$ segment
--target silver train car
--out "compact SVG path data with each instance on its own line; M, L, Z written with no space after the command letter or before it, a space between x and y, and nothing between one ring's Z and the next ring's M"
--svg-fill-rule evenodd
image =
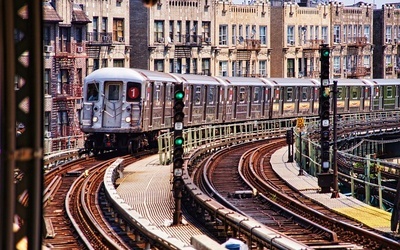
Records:
M173 96L174 84L183 83L185 94L185 118L184 123L185 127L280 118L312 116L318 115L320 81L315 79L277 78L214 77L199 75L164 73L140 69L122 68L103 68L93 72L85 78L83 89L83 105L81 113L81 129L87 136L85 148L96 153L111 149L124 150L134 152L149 147L156 146L157 136L164 131L171 129L173 121ZM359 112L366 112L399 109L400 79L338 79L337 107L338 113Z

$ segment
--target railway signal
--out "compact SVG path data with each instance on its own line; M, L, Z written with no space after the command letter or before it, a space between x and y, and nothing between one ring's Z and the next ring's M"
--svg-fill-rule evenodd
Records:
M319 111L321 126L320 140L321 150L321 164L322 172L325 173L329 172L330 166L329 148L330 146L330 89L329 85L330 61L330 48L325 44L323 44L320 50L321 70L321 83L319 101Z
M183 113L184 105L184 95L183 84L177 83L176 85L175 83L174 94L173 119L174 123L174 137L173 144L174 142L173 159L173 192L175 200L175 209L173 219L173 225L177 225L181 224L182 220L181 203L183 183L182 175L183 173L183 164L184 162L183 157L184 151L183 147L184 143L183 133L184 111Z

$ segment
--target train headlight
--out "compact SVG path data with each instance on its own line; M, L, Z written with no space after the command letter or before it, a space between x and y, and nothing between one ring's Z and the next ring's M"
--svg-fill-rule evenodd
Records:
M93 116L92 120L95 124L98 120L98 117L97 116Z
M126 117L125 120L128 124L129 123L131 122L131 117Z

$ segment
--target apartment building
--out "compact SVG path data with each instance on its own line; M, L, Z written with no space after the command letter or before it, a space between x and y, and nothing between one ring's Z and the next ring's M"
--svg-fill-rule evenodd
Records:
M268 37L269 15L269 3L256 1L249 5L234 4L230 1L216 1L206 0L196 1L180 0L172 1L160 0L157 5L150 8L145 8L140 0L132 0L131 5L131 42L132 46L131 57L135 59L131 60L131 67L145 68L152 70L179 73L187 73L228 76L254 76L258 75L269 76L269 41Z
M400 47L399 49L400 41L400 4L386 4L380 9L374 10L374 29L373 42L375 47L374 50L374 62L373 66L374 70L373 78L400 78Z
M320 44L330 44L330 5L318 5L314 7L302 7L295 3L286 2L281 6L275 6L271 7L271 17L274 21L271 24L271 38L271 47L272 51L271 56L272 65L271 72L271 77L280 77L284 78L291 77L297 77L318 78L320 66L319 61L319 52Z
M129 11L129 2L125 0L87 1L72 1L64 0L60 1L50 0L43 0L43 26L44 78L43 82L45 91L45 108L44 121L45 153L71 148L82 147L83 143L83 136L80 130L79 119L81 104L83 77L99 68L108 66L125 67L129 66L129 23Z
M350 6L345 6L339 2L330 2L331 20L330 46L332 49L331 59L332 57L331 66L332 78L372 78L373 74L374 46L372 41L374 32L373 21L373 6L370 4L360 3Z

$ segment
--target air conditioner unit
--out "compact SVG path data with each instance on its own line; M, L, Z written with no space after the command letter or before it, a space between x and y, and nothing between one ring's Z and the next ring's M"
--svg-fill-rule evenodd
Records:
M82 53L83 51L83 47L79 46L77 48L77 53Z
M124 37L118 37L118 42L124 42Z
M47 45L45 45L44 48L44 52L47 53L53 52L53 46Z
M211 41L211 37L207 37L206 39L205 37L205 41L208 43L212 42Z
M164 43L164 38L162 37L158 39L159 44L160 43Z
M51 131L45 131L44 136L46 138L51 138Z

